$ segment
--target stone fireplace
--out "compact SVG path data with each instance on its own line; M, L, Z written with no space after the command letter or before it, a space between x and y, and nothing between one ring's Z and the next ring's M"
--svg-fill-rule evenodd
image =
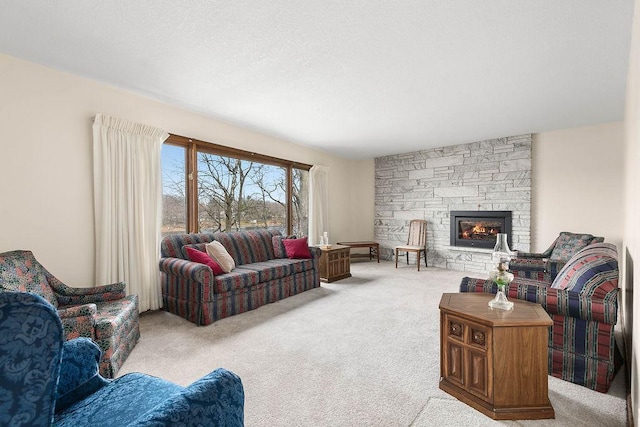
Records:
M427 256L430 267L439 267L480 273L479 277L484 277L495 266L491 259L492 250L495 245L495 238L491 234L492 224L485 224L485 232L477 231L487 241L482 248L474 241L472 246L459 246L451 240L451 213L457 211L511 211L511 230L506 230L512 250L528 251L530 246L531 228L531 134L526 134L429 149L377 158L375 162L375 240L380 243L380 258L393 259L393 246L406 243L408 223L412 219L426 219L428 224L427 243Z
M450 245L457 247L467 247L491 249L495 246L497 233L506 233L508 237L508 242L511 247L512 243L512 211L450 211Z

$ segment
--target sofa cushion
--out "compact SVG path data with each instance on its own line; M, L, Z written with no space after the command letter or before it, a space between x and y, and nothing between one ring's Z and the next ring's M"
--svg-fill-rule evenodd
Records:
M185 247L188 257L191 261L203 264L209 266L212 270L215 275L225 274L220 265L206 253L197 249L189 247Z
M288 258L293 259L307 259L311 258L311 254L309 250L308 245L307 236L299 239L284 239L283 242Z
M259 263L247 264L240 267L244 270L249 270L257 272L259 276L259 282L266 282L299 273L305 271L313 269L313 263L311 259L291 259L285 258L283 259L277 259Z
M277 235L272 238L274 253L274 258L287 258L286 250L282 240L286 239L295 239L298 237L295 235L284 236L280 235Z
M615 246L609 243L597 243L589 246L580 251L569 260L557 275L551 287L557 289L562 289L579 293L583 291L587 292L591 292L600 286L604 285L617 287L618 275L617 251Z
M221 243L217 241L213 241L210 243L206 244L206 250L208 255L215 260L225 273L228 273L234 269L236 265L234 260Z
M556 244L550 256L550 260L567 262L574 255L579 251L589 245L594 240L594 236L590 234L579 234L567 232L561 232L559 237L556 242Z
M215 285L214 289L214 293L222 293L257 285L260 281L258 272L239 267L228 273L214 277L214 281Z
M287 257L285 247L283 243L284 237L280 235L276 236L272 236L272 240L274 252L274 257L277 258L285 258Z
M108 385L104 386L92 394L77 402L55 416L55 425L74 427L78 425L126 426L131 424L143 414L154 409L158 405L166 401L167 397L181 392L183 387L155 377L139 373L130 373L116 379Z
M214 238L214 233L195 233L193 234L171 234L164 237L161 243L161 257L172 257L184 259L188 259L182 249L186 245L192 245L202 243L210 243Z
M280 232L276 230L262 230L253 230L237 232L221 232L215 234L215 240L219 241L226 249L235 262L236 266L258 262L263 262L275 258L272 239L276 235L280 235Z

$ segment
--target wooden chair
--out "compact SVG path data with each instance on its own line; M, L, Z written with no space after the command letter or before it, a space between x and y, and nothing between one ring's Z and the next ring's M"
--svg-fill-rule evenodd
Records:
M396 269L398 264L398 258L399 252L403 252L406 254L407 266L409 263L409 253L411 252L416 253L417 259L417 264L418 272L420 269L420 260L421 254L424 254L425 267L427 267L426 242L427 236L427 221L415 219L410 221L409 229L409 233L406 245L400 245L395 247L395 257Z

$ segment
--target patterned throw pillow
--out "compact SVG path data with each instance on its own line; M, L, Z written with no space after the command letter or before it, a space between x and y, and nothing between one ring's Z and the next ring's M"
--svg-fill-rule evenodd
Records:
M579 293L583 290L599 286L608 281L615 281L617 287L618 275L617 250L615 246L609 243L596 243L588 246L574 255L558 274L551 287Z
M220 242L216 241L212 241L211 243L206 244L206 250L210 257L214 259L220 266L225 273L230 273L235 267L235 262L229 254L224 246Z
M557 261L566 262L578 252L590 244L593 240L595 236L588 234L578 234L567 232L562 232L559 237L555 246L550 256L550 260Z

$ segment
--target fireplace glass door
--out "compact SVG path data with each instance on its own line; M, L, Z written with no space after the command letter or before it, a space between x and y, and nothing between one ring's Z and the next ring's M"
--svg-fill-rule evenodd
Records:
M503 221L482 219L460 219L458 226L458 239L463 240L471 240L490 241L495 243L497 234L502 233L503 225Z
M511 211L450 211L451 223L451 246L475 247L491 249L495 247L497 235L501 233L507 234L510 246L511 244L511 219L512 215Z

